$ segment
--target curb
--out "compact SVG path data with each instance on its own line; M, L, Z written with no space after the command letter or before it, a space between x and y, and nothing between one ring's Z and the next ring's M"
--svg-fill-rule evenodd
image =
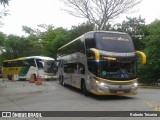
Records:
M141 85L137 87L141 88L152 89L160 89L160 86L147 86L143 85L145 86Z

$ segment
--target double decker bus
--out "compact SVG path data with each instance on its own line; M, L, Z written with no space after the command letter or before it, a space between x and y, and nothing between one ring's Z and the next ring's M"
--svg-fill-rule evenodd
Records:
M43 79L47 80L56 78L56 64L55 59L49 57L39 56L31 56L29 57L25 57L9 60L7 60L3 61L3 66L2 70L3 72L3 76L4 78L8 78L10 80L12 79L13 75L18 75L18 79L29 80L32 73L35 77L35 78L39 75Z
M140 51L135 51L132 39L128 34L120 32L106 31L90 31L77 38L65 45L58 49L58 62L59 60L58 69L58 76L60 84L65 86L66 84L80 89L83 91L84 95L88 95L88 92L98 95L133 95L137 93L138 84L137 65L137 57L139 54L142 58L142 63L145 64L146 62L146 57L144 53Z

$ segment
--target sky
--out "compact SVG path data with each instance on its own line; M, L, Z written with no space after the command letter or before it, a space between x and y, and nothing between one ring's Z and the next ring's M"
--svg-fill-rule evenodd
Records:
M6 34L12 34L21 36L26 34L22 31L22 26L27 26L33 28L37 28L37 25L42 24L51 24L56 27L61 27L69 29L74 25L79 25L79 24L84 22L86 20L84 19L75 17L68 14L64 11L62 9L64 8L64 4L58 0L10 0L9 4L10 5L6 7L6 10L9 10L9 15L0 20L0 21L4 23L4 26L0 27L0 31ZM160 1L158 0L142 0L142 2L132 10L136 11L136 12L119 16L118 18L113 21L116 22L120 22L124 20L125 20L126 16L133 17L138 17L139 15L146 20L146 24L148 24L152 22L156 19L160 19L160 9L159 4L160 6ZM0 10L2 10L2 6L0 6Z

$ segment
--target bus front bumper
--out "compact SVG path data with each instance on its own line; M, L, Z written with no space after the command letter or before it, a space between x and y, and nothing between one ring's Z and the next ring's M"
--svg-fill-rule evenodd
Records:
M136 95L137 93L137 91L126 93L120 94L116 93L104 92L91 91L92 94L99 95L117 95L121 96L128 95Z
M137 94L138 85L137 82L127 84L125 83L112 83L108 84L103 82L96 82L92 88L90 92L97 95L133 95Z
M53 76L45 75L45 79L57 79L57 76Z

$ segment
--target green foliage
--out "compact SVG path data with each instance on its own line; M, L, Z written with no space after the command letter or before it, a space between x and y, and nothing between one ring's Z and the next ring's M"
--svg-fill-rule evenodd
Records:
M42 46L43 50L42 54L46 56L48 56L56 58L58 48L59 48L68 42L76 38L85 33L94 29L94 24L92 27L90 24L86 23L83 23L78 26L72 26L72 29L71 30L67 30L63 28L54 28L54 26L53 25L49 25L41 24L43 25L39 25L37 26L46 30L44 31L36 34L39 36L39 37L41 41L40 42ZM36 30L39 31L41 30Z
M157 20L155 21L149 25L148 24L146 31L147 29L147 34L144 40L145 46L145 52L147 56L147 64L143 66L140 67L140 80L141 82L150 84L152 83L156 83L159 78L160 80L160 54L159 50L160 42L160 20Z
M5 43L6 51L8 52L5 53L7 57L8 56L11 60L13 58L17 58L21 56L23 56L23 55L26 51L26 49L28 45L28 41L23 38L19 37L20 36L9 35L6 40Z
M77 26L72 26L71 30L69 32L69 39L70 41L78 37L87 32L92 31L93 31L95 27L94 24L90 25L89 23L83 23ZM68 42L68 41L67 40L67 42Z
M34 35L35 31L31 28L26 26L22 26L22 31L23 31L28 34L30 35Z
M144 48L144 44L142 40L146 33L145 27L146 27L145 23L145 19L142 19L140 15L137 19L137 17L129 18L131 17L126 17L127 20L125 20L121 23L115 24L114 29L115 30L127 33L131 36L134 43L136 51L137 50L143 50Z
M5 34L4 35L1 31L0 34L0 46L3 46L4 45L5 37L6 37Z
M20 57L29 56L36 55L40 55L41 51L42 50L40 45L37 45L37 38L33 36L30 36L26 38L13 35L10 35L6 37L4 42L4 46L6 50L7 51L1 54L1 58L0 61L2 61L8 59L12 59Z
M56 58L58 48L60 47L64 44L67 39L67 30L66 30L62 28L58 28L54 29L55 28L49 28L51 29L47 29L47 31L41 33L40 37L41 41L41 43L43 46L43 53L41 54L48 56Z

